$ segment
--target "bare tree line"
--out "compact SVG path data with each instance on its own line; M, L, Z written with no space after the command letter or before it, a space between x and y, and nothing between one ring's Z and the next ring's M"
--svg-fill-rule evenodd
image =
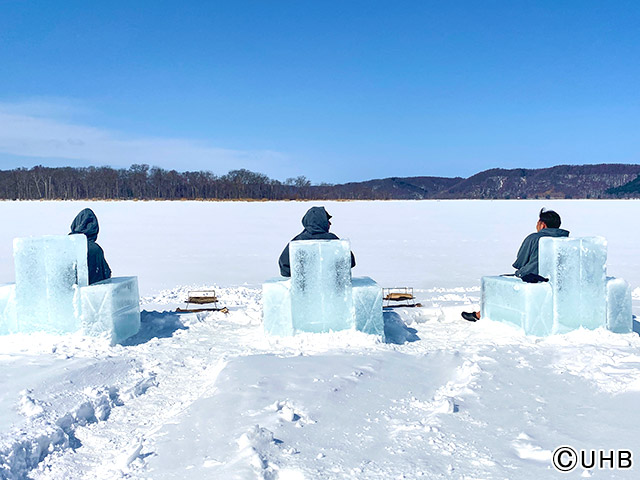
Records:
M37 166L29 169L23 168L0 171L0 198L14 200L51 200L112 199L116 200L135 199L145 200L156 199L172 200L183 199L218 199L222 200L245 199L259 199L274 200L311 198L312 189L310 181L303 176L288 179L283 182L271 179L265 175L244 169L232 170L225 175L219 176L207 171L178 172L142 164L135 164L127 169L116 169L109 167L88 167L82 168Z

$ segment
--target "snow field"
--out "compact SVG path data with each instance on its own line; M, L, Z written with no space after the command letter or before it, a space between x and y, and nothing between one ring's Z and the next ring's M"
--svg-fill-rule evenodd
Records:
M107 258L117 274L140 274L142 330L124 345L110 346L107 339L76 336L14 335L0 338L0 478L67 479L261 478L266 479L402 478L513 479L560 478L549 463L553 449L566 443L576 448L628 448L640 453L638 402L640 398L640 338L635 334L619 335L600 329L546 338L526 337L508 325L484 321L473 324L460 320L460 311L478 308L480 292L473 256L483 265L496 261L487 273L508 272L520 239L534 227L513 218L524 233L496 239L496 231L475 230L475 237L460 237L470 226L479 226L496 207L507 217L542 206L533 202L364 202L325 204L336 220L335 232L352 238L360 274L370 275L384 286L413 285L423 308L399 308L385 314L386 343L354 331L270 339L262 334L260 281L273 275L277 256L286 241L298 232L299 217L292 222L286 217L305 211L309 204L196 204L190 205L134 202L91 204L101 221ZM14 231L0 233L0 243L34 226L19 223L29 210L51 226L88 205L82 202L0 204ZM621 267L638 265L638 253L633 234L628 240L615 228L609 239L609 272L626 278L634 289L634 313L638 314L640 291L638 274ZM640 205L632 202L546 202L581 225L598 213L632 214ZM231 313L175 314L190 290L214 288ZM566 477L635 478L634 471L578 471ZM193 230L174 231L172 225L202 217L213 208L215 222L196 225ZM243 232L239 219L253 228L261 244L228 241ZM420 223L422 209L438 221ZM384 220L371 220L374 207L383 211ZM616 255L615 244L629 255L626 259ZM585 228L575 235L599 233Z

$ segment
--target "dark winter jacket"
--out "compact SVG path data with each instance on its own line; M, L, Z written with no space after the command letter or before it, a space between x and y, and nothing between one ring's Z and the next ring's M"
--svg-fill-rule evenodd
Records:
M83 234L87 237L88 257L89 285L106 279L111 278L111 270L104 257L104 253L102 249L96 242L99 230L98 220L94 213L91 209L86 208L76 216L71 225L71 234Z
M323 207L312 207L307 211L302 220L304 230L291 241L304 240L315 240L326 239L331 240L340 238L334 234L329 232L329 220L330 216ZM281 275L287 278L291 276L290 266L289 245L288 243L279 258L279 264ZM356 263L353 253L351 253L351 266L354 267Z
M522 277L530 273L538 274L538 247L539 239L543 237L569 237L569 231L558 228L544 228L538 232L528 235L524 240L518 252L516 261L513 263L513 267L517 269L515 273L517 277Z

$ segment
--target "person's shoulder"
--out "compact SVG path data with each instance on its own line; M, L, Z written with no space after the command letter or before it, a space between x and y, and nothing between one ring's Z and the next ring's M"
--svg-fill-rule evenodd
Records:
M88 241L87 243L87 247L90 252L96 252L103 253L103 250L99 244L98 244L94 241Z
M533 232L525 237L523 241L523 243L531 242L540 238L541 237L540 232Z
M311 235L305 230L304 230L299 234L297 235L290 241L305 240L311 239Z

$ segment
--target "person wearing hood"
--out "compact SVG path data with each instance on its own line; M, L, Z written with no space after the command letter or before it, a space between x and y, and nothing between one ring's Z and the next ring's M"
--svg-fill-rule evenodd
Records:
M102 249L96 242L99 230L99 226L97 218L94 212L87 207L76 216L71 225L71 234L84 234L87 238L87 256L89 276L89 285L106 279L111 278L111 270L104 257L104 253Z
M539 240L543 237L569 237L569 231L559 228L561 224L561 219L558 213L542 208L539 214L539 219L536 226L536 232L529 234L523 241L518 252L516 260L512 265L516 270L515 275L525 281L534 283L547 280L539 276L538 265ZM462 312L462 317L466 320L475 322L480 319L480 311L475 312Z
M318 240L322 239L333 240L340 238L334 234L329 232L331 215L327 213L324 207L311 207L303 217L302 222L304 230L290 241L305 240ZM279 258L279 262L280 272L283 277L291 277L289 249L289 244L287 244ZM351 267L353 268L356 264L354 255L351 252Z

